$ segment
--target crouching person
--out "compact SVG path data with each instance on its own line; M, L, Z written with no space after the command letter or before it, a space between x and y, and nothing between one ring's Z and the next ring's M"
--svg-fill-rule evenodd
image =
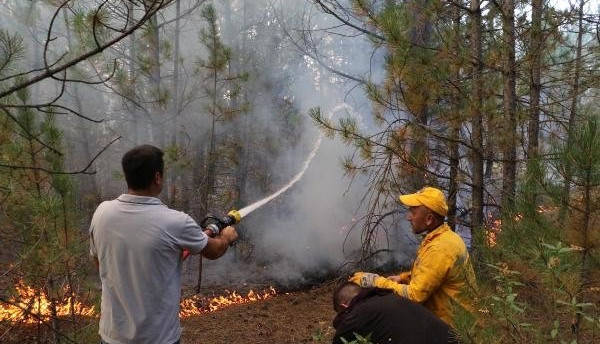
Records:
M450 327L423 306L401 297L388 290L376 288L363 288L351 282L346 282L336 289L333 296L333 304L337 315L333 323L336 332L332 344L343 344L342 338L349 343L355 340L357 335L368 337L371 343L380 344L408 343L415 344L458 344Z

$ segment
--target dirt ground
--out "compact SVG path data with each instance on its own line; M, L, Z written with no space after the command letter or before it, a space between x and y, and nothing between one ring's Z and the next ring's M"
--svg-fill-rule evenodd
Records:
M332 321L335 314L332 308L332 295L334 287L334 283L326 283L305 291L279 294L272 298L254 303L236 305L223 309L197 316L182 319L183 335L181 344L188 344L263 343L275 344L296 343L331 343L334 332L332 325Z

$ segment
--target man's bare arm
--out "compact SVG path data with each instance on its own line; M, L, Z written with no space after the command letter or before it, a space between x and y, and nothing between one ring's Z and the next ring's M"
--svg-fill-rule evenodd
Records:
M229 226L222 230L218 236L214 238L208 238L207 246L199 253L208 259L214 260L222 256L227 250L231 243L237 240L238 235L234 228Z

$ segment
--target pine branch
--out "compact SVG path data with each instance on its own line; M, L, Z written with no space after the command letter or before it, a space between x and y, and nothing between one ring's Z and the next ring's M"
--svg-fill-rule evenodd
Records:
M160 10L170 4L174 0L156 0L149 6L140 20L121 34L105 43L96 42L96 47L72 59L54 67L50 65L44 55L44 61L45 65L44 72L25 81L0 92L0 99L10 95L18 91L49 78L74 66L81 62L86 60L98 54L111 47L130 35L141 27ZM55 12L53 16L53 20L58 14L60 10L71 1L67 0ZM51 40L48 40L45 44L45 51L47 50ZM50 33L52 28L47 31Z

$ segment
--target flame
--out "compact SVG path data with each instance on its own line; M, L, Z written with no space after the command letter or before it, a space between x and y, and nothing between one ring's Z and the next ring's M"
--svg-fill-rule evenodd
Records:
M502 222L500 219L496 219L492 221L492 222L485 230L485 242L488 247L495 247L497 244L497 240L499 235L502 230L501 225L502 227Z
M277 294L274 288L272 286L260 292L255 292L251 289L246 296L243 296L234 291L233 292L227 291L222 295L210 298L198 295L194 295L181 301L180 314L181 317L187 317L212 312L232 305L250 303L268 299L273 297Z
M0 321L22 322L29 323L36 323L43 320L46 320L52 317L52 303L44 292L38 292L33 288L26 285L23 281L19 281L15 287L18 295L17 297L10 298L8 302L0 304ZM93 306L89 307L84 305L78 301L76 301L74 296L66 296L55 302L56 314L58 317L72 315L72 310L76 315L91 316L96 316L96 312ZM66 286L63 294L68 295Z
M52 301L48 299L46 293L37 291L33 288L20 281L15 287L18 296L9 299L8 302L0 303L0 321L21 322L33 324L41 321L50 319L52 316ZM189 317L215 311L232 305L250 303L268 299L273 297L278 293L272 286L259 292L251 290L245 295L241 295L235 291L231 292L226 290L223 295L208 297L197 295L181 300L180 317ZM71 315L73 310L75 314L85 316L96 317L98 314L93 306L89 307L84 305L73 296L67 296L55 303L56 313L58 317ZM65 289L65 295L69 294Z
M493 247L497 245L498 236L502 233L502 223L501 219L494 219L493 215L488 215L488 223L485 228L485 242L488 247ZM536 210L538 214L546 214L558 211L558 207L554 206L547 206L539 205ZM524 219L524 213L515 213L513 217L513 221L518 222Z

